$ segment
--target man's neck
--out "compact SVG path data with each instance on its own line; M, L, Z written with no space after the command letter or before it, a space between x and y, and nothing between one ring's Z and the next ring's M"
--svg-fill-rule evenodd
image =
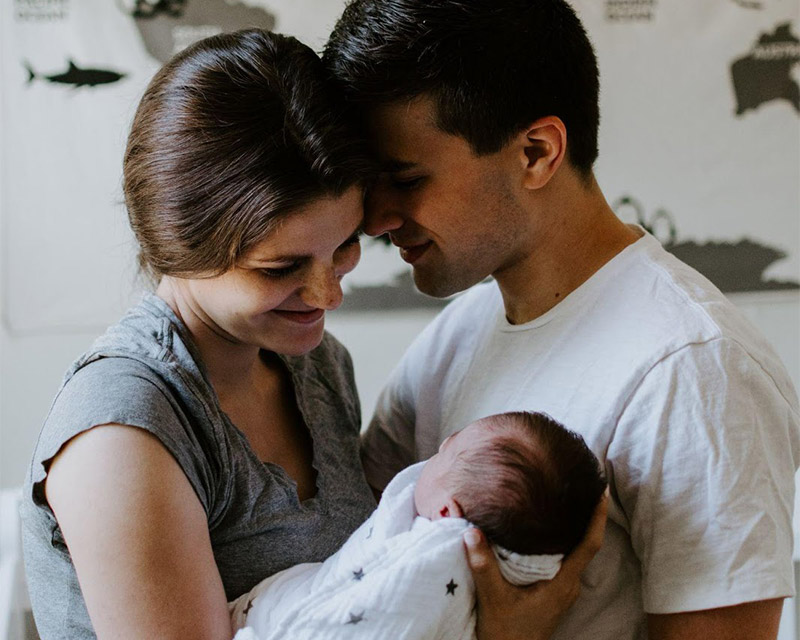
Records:
M558 193L570 193L538 212L537 230L530 234L530 239L521 255L513 263L493 274L502 293L507 318L511 324L522 324L537 318L553 308L621 251L640 237L639 233L619 220L608 205L599 188L592 177L591 185L565 191L562 186Z

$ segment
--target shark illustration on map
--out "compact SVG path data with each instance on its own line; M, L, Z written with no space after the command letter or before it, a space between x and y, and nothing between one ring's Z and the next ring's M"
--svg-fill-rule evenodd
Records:
M32 83L35 79L40 79L51 83L68 85L78 88L86 86L95 87L95 86L114 83L124 78L126 74L109 70L90 68L80 68L71 60L69 60L67 70L63 72L49 75L36 72L28 62L23 63L29 75L28 80L28 84Z

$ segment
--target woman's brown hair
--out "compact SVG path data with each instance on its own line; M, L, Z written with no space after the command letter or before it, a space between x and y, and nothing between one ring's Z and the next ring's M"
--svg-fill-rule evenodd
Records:
M341 194L351 186L363 184L372 171L364 143L316 53L296 39L256 29L208 37L176 55L152 79L137 109L124 158L124 195L131 226L140 245L139 265L152 280L162 275L198 277L220 274L233 266L238 258L264 237L279 217L320 197Z

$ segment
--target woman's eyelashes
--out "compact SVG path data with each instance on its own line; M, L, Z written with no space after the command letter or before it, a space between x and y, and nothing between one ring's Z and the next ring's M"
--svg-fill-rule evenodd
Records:
M301 266L300 262L296 262L289 265L281 267L263 268L259 269L260 272L271 278L281 278L295 273Z
M295 273L301 269L306 260L298 260L284 266L276 267L270 267L260 268L259 271L270 278L277 278L286 277ZM356 245L360 244L360 238L363 233L361 230L358 230L336 249L343 250Z
M350 236L345 242L340 245L340 248L344 248L360 243L360 239L363 234L363 231L359 229Z

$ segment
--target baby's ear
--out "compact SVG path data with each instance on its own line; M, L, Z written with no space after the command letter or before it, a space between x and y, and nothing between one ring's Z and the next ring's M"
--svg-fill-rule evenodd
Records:
M451 498L440 508L438 514L440 518L452 517L459 518L463 517L463 513L460 504L455 499Z

